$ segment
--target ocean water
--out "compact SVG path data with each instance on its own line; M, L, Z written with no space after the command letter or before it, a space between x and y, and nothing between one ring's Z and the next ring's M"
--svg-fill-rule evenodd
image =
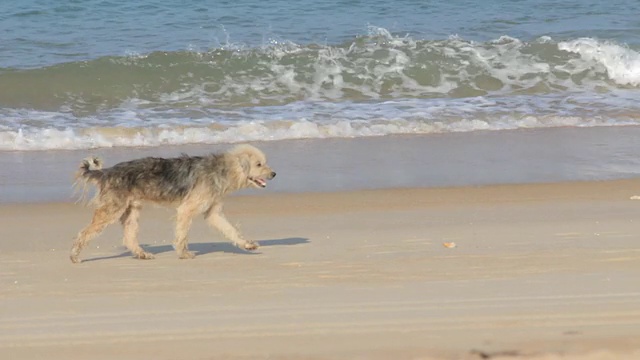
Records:
M0 2L0 151L17 151L228 143L253 140L268 141L304 138L329 138L505 130L528 128L640 125L640 3L636 0L591 0L539 1L532 0L366 1L261 1L79 0L24 0Z

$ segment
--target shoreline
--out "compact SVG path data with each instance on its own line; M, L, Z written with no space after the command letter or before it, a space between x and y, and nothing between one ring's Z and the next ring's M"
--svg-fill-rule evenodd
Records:
M523 184L620 179L640 177L640 145L636 140L640 135L640 126L617 127L540 129L421 135L405 135L344 139L313 139L253 142L266 153L270 164L279 174L266 191L248 190L241 194L257 195L267 192L279 193L334 192L374 189L459 187L504 184ZM73 202L72 177L81 160L91 154L103 158L106 166L134 158L148 156L178 156L182 153L197 155L225 150L233 144L156 147L152 148L122 148L69 151L29 152L0 152L0 203Z
M638 202L629 199L640 194L640 179L565 183L345 191L330 193L278 193L234 196L225 202L225 213L232 223L239 223L246 237L258 240L262 246L256 254L238 250L196 218L190 233L191 248L199 254L194 260L178 260L171 246L174 211L148 205L141 213L140 243L158 258L151 261L134 260L122 247L120 225L111 226L80 255L86 261L75 266L67 258L72 236L92 217L89 209L71 203L49 203L0 205L0 262L4 263L0 278L0 356L19 360L46 356L52 359L171 358L280 359L420 358L429 359L478 359L483 357L542 359L632 359L640 355L640 296L636 285L640 272ZM443 242L455 242L456 248L444 248Z

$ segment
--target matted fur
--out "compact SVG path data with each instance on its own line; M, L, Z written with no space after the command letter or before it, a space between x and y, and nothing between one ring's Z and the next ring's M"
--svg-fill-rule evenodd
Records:
M250 145L239 145L224 153L196 156L183 155L177 158L167 158L149 157L118 163L112 167L103 169L101 160L94 158L87 158L82 162L76 175L76 184L83 185L93 184L98 188L92 203L96 208L91 223L78 233L72 247L70 257L72 262L78 263L80 253L90 240L100 234L106 226L120 219L124 229L123 243L138 259L152 259L153 255L145 251L140 247L137 239L139 215L143 202L147 201L176 207L177 211L174 246L180 259L194 258L194 253L188 251L187 235L194 215L203 214L210 225L216 228L237 246L251 251L259 247L256 242L244 240L235 227L228 222L222 213L223 197L233 191L250 187L265 188L267 179L272 179L276 175L266 163L266 157L261 151Z

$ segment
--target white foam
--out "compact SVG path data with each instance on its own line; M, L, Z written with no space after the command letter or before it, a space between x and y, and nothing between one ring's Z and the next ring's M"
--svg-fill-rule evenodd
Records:
M246 49L227 42L225 46L234 52L228 55L223 48L201 56L201 60L214 66L231 63L222 79L194 76L191 71L177 76L184 85L162 94L146 93L137 98L125 99L113 107L100 109L87 116L79 116L72 105L65 104L58 112L0 108L0 150L78 149L120 146L155 146L167 144L228 143L241 141L307 138L379 136L391 134L412 134L568 126L599 126L639 124L640 104L634 86L640 86L640 53L623 45L587 38L556 43L548 36L529 42L506 36L484 43L471 42L455 36L441 41L415 40L408 36L395 36L385 29L370 26L368 36L339 46L317 45L305 47L288 42L270 41L261 49ZM125 60L134 62L145 58L131 54ZM214 58L222 51L221 59Z
M605 93L569 92L557 94L495 97L413 99L398 99L361 102L301 101L279 106L251 106L242 108L220 109L215 106L187 107L150 107L147 101L130 100L113 110L85 117L78 117L71 113L59 113L20 109L0 111L0 150L78 149L120 146L155 146L167 144L222 143L255 140L273 140L307 138L379 136L391 134L426 134L430 133L567 126L579 127L590 126L640 125L640 104L633 89Z
M395 36L384 28L370 27L368 36L337 46L325 45L303 46L285 41L270 41L260 49L235 49L231 52L218 49L207 54L199 54L203 62L197 66L213 66L225 73L223 78L183 75L178 76L184 83L179 89L163 94L145 94L146 98L154 98L165 107L209 105L232 107L251 105L281 105L296 101L334 101L393 98L464 96L517 94L522 92L541 93L563 89L572 91L589 90L615 90L618 85L637 85L640 81L640 55L626 46L586 38L554 44L550 37L542 37L530 42L507 36L483 43L466 40L456 36L440 41L417 40L407 36ZM610 83L604 80L605 75L614 80ZM577 57L566 52L575 53L581 55Z
M56 130L52 129L36 129L12 131L0 131L0 150L41 150L64 149L86 149L108 147L145 147L167 145L231 143L247 141L273 141L289 139L316 138L345 138L379 136L395 134L425 134L449 132L466 132L482 130L490 130L494 131L525 128L580 126L602 126L611 125L610 121L591 118L585 118L573 116L529 116L513 119L507 116L495 119L475 118L427 122L419 120L399 119L378 120L374 122L341 120L330 122L314 122L303 119L292 121L248 121L229 126L208 126L136 128L96 128ZM617 125L626 125L634 122L621 123Z
M559 43L558 49L579 54L581 58L587 61L589 65L603 67L609 78L618 84L640 86L640 53L622 45L607 41L601 41L590 38L583 38Z

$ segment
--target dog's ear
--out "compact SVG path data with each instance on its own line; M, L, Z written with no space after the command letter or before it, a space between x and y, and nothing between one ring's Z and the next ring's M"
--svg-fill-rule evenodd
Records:
M247 176L250 174L251 166L251 161L256 151L259 151L250 145L246 144L240 144L229 150L229 154L236 158L242 170Z
M250 163L249 156L245 154L238 154L237 157L239 163L244 173L248 176L250 172Z

